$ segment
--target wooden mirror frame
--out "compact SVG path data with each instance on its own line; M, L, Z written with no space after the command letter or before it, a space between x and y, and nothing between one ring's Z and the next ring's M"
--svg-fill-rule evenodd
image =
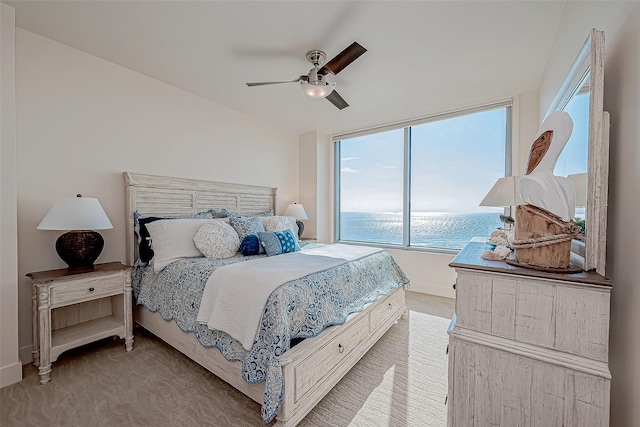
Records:
M564 109L571 98L577 93L588 73L589 83L589 122L588 145L587 192L586 221L584 267L585 271L594 271L605 277L606 257L607 208L608 192L609 152L609 114L603 111L604 71L604 32L592 29L577 58L546 115L554 111Z

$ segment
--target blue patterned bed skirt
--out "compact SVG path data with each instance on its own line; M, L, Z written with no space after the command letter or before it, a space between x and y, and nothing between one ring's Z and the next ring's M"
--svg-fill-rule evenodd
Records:
M283 400L284 385L280 356L289 349L292 339L313 337L319 334L328 326L343 324L351 313L362 311L365 304L375 301L380 295L388 295L400 286L408 286L409 280L389 253L382 251L357 260L286 283L275 290L268 299L262 316L258 337L250 351L245 350L239 342L224 332L210 329L196 321L204 288L209 277L216 268L229 264L259 258L265 255L244 256L240 255L226 259L192 258L175 261L158 274L154 274L152 266L137 265L132 274L133 292L137 302L153 312L158 312L165 321L173 320L184 333L193 333L204 347L217 348L227 360L242 362L242 378L250 384L266 381L262 415L265 423L269 422L277 415ZM318 245L308 244L309 248Z

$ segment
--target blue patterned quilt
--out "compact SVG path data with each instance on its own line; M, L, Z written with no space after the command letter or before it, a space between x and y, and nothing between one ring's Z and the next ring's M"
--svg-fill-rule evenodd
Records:
M388 295L395 289L403 285L408 286L409 281L402 270L388 253L383 251L339 266L294 280L277 288L268 299L262 317L258 337L250 351L245 350L239 342L224 332L210 329L196 321L202 295L208 278L216 268L235 262L245 262L265 255L244 256L239 255L226 259L191 258L175 261L156 275L151 266L137 265L132 274L132 285L137 304L143 305L153 312L159 312L164 320L174 320L183 332L193 333L204 347L216 347L229 361L242 361L242 378L249 383L266 382L262 414L265 423L270 422L277 414L282 403L284 387L280 356L289 349L292 339L313 337L322 332L327 326L343 324L349 314L361 311L366 303L375 301L380 295ZM308 244L309 248L318 245Z

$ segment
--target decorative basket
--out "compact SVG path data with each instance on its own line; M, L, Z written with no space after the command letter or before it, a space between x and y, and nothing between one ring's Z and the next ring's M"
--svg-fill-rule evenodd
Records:
M515 252L515 258L518 263L541 267L556 268L565 268L569 267L572 240L577 234L577 228L572 221L565 222L555 215L547 211L532 205L521 205L516 207L515 235L511 244Z

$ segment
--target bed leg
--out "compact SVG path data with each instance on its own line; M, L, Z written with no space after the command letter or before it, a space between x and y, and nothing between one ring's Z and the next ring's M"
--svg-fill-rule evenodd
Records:
M399 318L394 321L394 326L396 323L397 325L400 320L400 319L405 320L408 318L408 310L405 310L400 316Z

